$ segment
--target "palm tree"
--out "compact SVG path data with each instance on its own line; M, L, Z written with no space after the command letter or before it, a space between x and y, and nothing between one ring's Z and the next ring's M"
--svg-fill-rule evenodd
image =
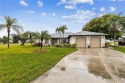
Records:
M9 49L10 37L10 30L11 28L18 33L20 33L20 31L24 31L23 30L22 26L18 25L16 19L15 18L11 18L8 16L6 17L4 17L4 18L6 22L5 24L0 24L0 29L2 29L6 28L7 29L8 37L8 47Z
M41 33L37 32L38 35L41 42L41 46L40 51L42 49L43 45L43 40L46 39L50 38L50 36L47 30L43 30L45 31L41 31Z
M114 47L116 44L116 31L118 30L125 29L125 17L120 16L123 14L121 13L117 14L119 15L111 15L109 19L110 19L110 22L109 23L114 32Z
M34 40L33 41L35 34L36 33L29 31L27 31L28 37L30 40L31 46L32 44Z
M19 38L21 42L21 45L24 45L28 39L28 34L29 36L28 32L25 32L20 34L20 38Z
M64 39L65 30L67 30L68 29L66 25L62 25L61 27L61 31L63 35L63 39ZM63 40L63 41L64 41L65 40Z
M57 27L59 28L56 28L56 32L60 33L60 38L59 43L61 43L61 27Z

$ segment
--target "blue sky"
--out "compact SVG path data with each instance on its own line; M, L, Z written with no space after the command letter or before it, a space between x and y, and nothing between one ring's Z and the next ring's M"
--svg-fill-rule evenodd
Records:
M67 25L69 33L70 32L74 32L81 31L83 26L90 20L93 18L98 17L104 14L109 13L113 13L117 14L122 11L124 14L125 16L125 0L0 0L0 23L5 23L3 16L9 16L17 19L18 23L19 24L23 26L25 32L26 31L30 30L31 31L37 31L48 30L50 34L51 33L54 33L56 28L59 26L64 24ZM0 36L6 35L6 30L2 30L1 32L0 30ZM10 32L13 33L13 31Z

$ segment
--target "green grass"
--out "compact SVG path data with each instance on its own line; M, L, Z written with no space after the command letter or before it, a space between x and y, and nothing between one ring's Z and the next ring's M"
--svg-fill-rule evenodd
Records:
M28 83L37 77L44 73L51 68L61 59L68 54L72 53L73 52L77 50L74 48L62 48L46 47L42 48L45 50L46 49L50 51L43 53L33 53L32 50L39 49L38 47L33 47L29 45L22 46L18 45L11 45L9 49L8 50L7 45L0 45L0 83Z
M125 47L121 46L114 46L113 49L121 52L125 53Z

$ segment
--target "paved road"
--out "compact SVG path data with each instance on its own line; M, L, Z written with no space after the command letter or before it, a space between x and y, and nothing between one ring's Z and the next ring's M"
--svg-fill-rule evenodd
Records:
M80 49L77 51L69 55L64 58L59 62L58 61L57 65L43 75L35 79L32 83L125 83L125 54L122 53L117 51L106 48L92 48L88 49Z

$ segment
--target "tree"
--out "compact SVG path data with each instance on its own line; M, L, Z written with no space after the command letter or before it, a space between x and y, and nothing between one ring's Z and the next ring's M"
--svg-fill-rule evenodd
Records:
M8 37L8 47L9 49L10 37L10 30L11 28L18 33L21 33L19 32L23 31L22 26L18 25L16 19L15 18L11 18L8 16L6 17L4 17L4 18L6 22L5 24L0 24L0 29L2 29L6 28L7 29Z
M63 26L60 26L62 34L63 34L63 39L64 39L65 30L67 30L68 29L66 25L61 25ZM63 41L64 41L65 40L63 40Z
M56 28L56 33L57 31L60 35L60 38L59 43L61 43L61 30L62 32L61 27L57 27L59 28Z
M42 49L43 45L43 40L49 38L50 38L50 36L47 30L43 31L40 32L42 33L37 32L39 38L41 42L41 46L40 51Z
M26 42L28 38L28 33L26 32L20 35L20 40L22 44L20 45L24 45Z
M113 39L114 35L114 32L110 25L110 23L109 23L111 19L109 18L114 14L107 14L105 15L104 15L100 17L95 18L91 20L86 24L85 25L82 30L95 32L106 33L109 35L105 37L108 39ZM116 38L118 38L122 36L122 32L118 30L116 30Z
M32 46L33 40L33 38L34 32L28 31L26 32L28 36L28 39L30 39L30 42Z
M2 39L1 37L1 43L2 41L4 45L5 44L9 41L6 41L9 39L5 36L4 35Z
M20 41L20 36L16 34L12 34L11 37L12 35L12 39L13 43L18 43L19 39Z
M121 13L117 14L119 15L111 15L109 19L110 19L110 22L109 23L112 29L113 29L114 35L114 45L116 45L116 31L119 30L124 30L125 28L125 17L120 16L123 14Z

